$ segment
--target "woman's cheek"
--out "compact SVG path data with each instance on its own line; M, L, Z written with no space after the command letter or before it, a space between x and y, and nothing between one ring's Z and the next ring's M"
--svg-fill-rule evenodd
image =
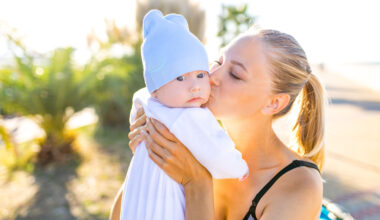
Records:
M217 94L213 94L215 95L211 95L207 104L208 105L206 105L216 118L220 117L222 116L225 109L230 107L225 106L223 102L223 98L219 95Z
M215 110L215 100L213 96L211 94L210 96L207 103L206 103L205 107L206 107L212 112L215 117L217 112Z

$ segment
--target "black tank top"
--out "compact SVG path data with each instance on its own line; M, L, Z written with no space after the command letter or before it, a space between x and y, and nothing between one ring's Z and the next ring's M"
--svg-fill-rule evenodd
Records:
M244 220L249 220L252 216L253 220L257 220L256 214L255 213L257 205L260 200L264 195L273 185L282 175L291 170L298 167L304 166L308 167L313 168L319 171L318 167L313 163L308 162L299 160L294 160L293 162L288 165L276 174L259 192L255 197L252 202L252 204L247 213L243 219Z

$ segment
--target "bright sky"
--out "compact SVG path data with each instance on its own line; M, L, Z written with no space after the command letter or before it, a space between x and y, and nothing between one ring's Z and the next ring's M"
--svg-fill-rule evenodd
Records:
M248 2L252 14L258 16L258 23L261 27L277 29L292 35L298 40L305 50L311 62L380 62L380 30L379 26L380 18L378 11L380 4L375 0L280 0L253 0L249 1L227 0L220 1L212 0L203 0L202 4L207 10L207 29L206 33L209 40L207 46L211 58L215 59L217 55L217 48L212 39L215 35L218 10L221 2L229 2L235 4L239 2ZM116 19L118 25L131 24L134 20L134 0L67 0L63 1L55 0L0 0L0 25L5 23L9 26L17 28L24 37L24 41L27 45L35 50L42 52L50 51L56 47L67 46L73 46L85 57L86 41L86 36L93 28L99 34L104 34L105 27L104 18ZM4 57L6 53L6 45L3 39L0 39L0 57Z

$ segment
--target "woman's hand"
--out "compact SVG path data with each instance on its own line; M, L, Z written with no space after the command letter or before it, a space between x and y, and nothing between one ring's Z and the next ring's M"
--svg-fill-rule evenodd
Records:
M129 140L130 138L129 145L129 146L132 152L134 153L137 147L143 139L142 131L146 130L146 116L143 107L140 107L137 111L136 116L137 120L132 124L130 126L130 131L128 135Z
M145 141L147 150L151 159L173 179L177 182L185 186L187 184L191 182L202 181L211 181L211 177L208 171L198 162L187 148L161 123L154 119L148 119L146 127L147 132L143 131Z

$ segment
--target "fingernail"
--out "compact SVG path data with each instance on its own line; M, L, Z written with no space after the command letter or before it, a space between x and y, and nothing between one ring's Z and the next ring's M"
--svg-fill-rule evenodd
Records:
M246 174L238 180L240 181L238 182L241 182L245 180L249 175L249 173Z

